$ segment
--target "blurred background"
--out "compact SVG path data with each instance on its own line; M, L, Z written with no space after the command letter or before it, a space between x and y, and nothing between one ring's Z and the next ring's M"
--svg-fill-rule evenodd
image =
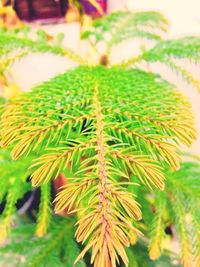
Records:
M70 48L79 53L87 57L87 51L88 43L80 40L80 34L84 27L88 28L91 23L90 19L102 16L104 14L119 10L133 10L137 11L146 10L153 10L162 12L170 22L169 31L164 38L180 37L186 35L200 35L200 0L117 0L100 0L96 1L90 0L71 1L63 0L2 0L0 9L13 7L8 12L9 16L7 16L1 11L1 20L6 21L8 27L12 27L21 23L29 25L33 35L41 28L47 33L49 38L52 38L59 34L63 35L63 46ZM47 54L33 54L14 64L11 70L11 75L12 83L16 84L22 91L26 91L43 81L46 80L67 69L75 66L75 64L69 60L64 58ZM181 91L189 97L192 103L197 125L200 133L200 95L165 67L153 64L155 66L150 66L152 70L160 73L171 81L177 84ZM134 40L124 43L113 50L111 57L112 62L116 63L123 59L137 54L141 44ZM200 155L200 136L192 147L186 150ZM196 76L200 77L199 69L191 65L188 61L183 61L184 66L189 67ZM17 19L12 13L14 9L17 14ZM98 1L98 7L94 4ZM145 45L152 45L145 42Z

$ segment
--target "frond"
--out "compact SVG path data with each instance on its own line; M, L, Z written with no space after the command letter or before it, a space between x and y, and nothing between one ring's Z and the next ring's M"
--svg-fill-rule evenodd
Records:
M13 178L10 182L10 183L6 198L6 205L4 211L2 215L0 229L0 244L4 243L7 237L10 226L12 221L12 217L14 214L16 210L15 211L15 206L18 199L21 198L21 194L25 193L21 189L21 182Z
M187 161L189 162L184 162L181 166L180 170L177 172L171 172L166 174L167 178L167 189L176 188L181 191L184 195L190 198L198 198L200 191L199 178L200 180L200 165L198 162L192 161Z
M78 254L80 253L77 245L73 239L73 235L74 231L73 226L73 220L71 219L54 218L50 225L51 231L46 237L42 238L38 238L32 237L34 231L35 225L20 225L12 230L11 238L5 246L1 247L0 256L1 254L1 263L3 258L6 258L6 255L12 255L13 266L28 267L44 267L49 265L49 262L52 267L56 267L73 266L74 261ZM86 267L85 261L80 261L75 267ZM4 266L9 266L6 261Z
M80 214L85 214L78 222L78 227L76 233L76 237L78 241L84 243L88 240L88 244L77 259L78 260L83 257L88 250L92 247L91 263L94 262L94 266L116 266L116 262L120 263L117 254L122 258L126 266L128 265L128 259L125 252L124 247L129 245L129 241L126 236L128 227L133 231L136 231L132 225L132 219L140 219L141 215L140 211L136 203L128 193L124 194L123 188L112 181L112 170L114 166L108 158L108 149L106 141L101 103L99 99L99 91L96 86L94 90L93 104L94 106L94 120L96 131L95 137L96 141L96 162L92 167L91 173L86 178L87 180L76 185L74 183L59 194L56 200L57 204L55 209L58 211L63 210L63 203L68 206L69 212L73 208L73 204L77 203L76 199L80 194L83 198L88 194L88 190L90 190L89 183L93 182L93 184L90 200L90 208L83 208ZM73 200L68 198L72 192L74 195ZM122 209L126 215L123 218L122 213Z
M37 216L37 225L36 234L38 237L42 237L43 236L47 233L47 229L49 225L51 217L51 184L49 183L45 184L44 184L40 187L41 191L40 203L39 212Z
M134 249L129 248L125 250L127 251L126 252L129 260L129 267L139 267L138 263L137 258L133 250Z
M21 158L19 161L15 162L11 159L10 155L10 151L0 150L0 174L1 172L0 185L1 189L0 194L0 203L3 208L3 203L6 203L2 213L0 217L1 224L0 225L0 242L4 243L13 223L13 219L17 211L16 207L20 200L22 202L26 195L31 193L32 187L29 178L31 174L29 170L30 165L34 157L33 155L29 155L29 157L25 158ZM37 220L36 231L36 235L43 236L47 231L50 222L51 216L51 183L41 185L40 189L41 193L40 200L40 206L39 211L36 215ZM22 213L25 213L31 203L27 202L27 207L25 203L20 209Z
M165 62L166 67L167 66L178 75L185 81L190 85L196 89L200 92L200 80L196 79L188 70L172 61L169 60Z
M85 267L90 265L82 260L75 265L74 264L74 260L79 253L79 249L76 243L73 239L73 234L74 230L72 226L73 221L69 219L56 218L50 223L51 233L42 239L32 237L35 228L34 224L29 224L25 225L20 221L18 226L12 230L8 243L5 246L1 247L0 254L0 264L6 267L13 266L28 267L32 266L47 267L51 262L51 267L62 267L66 266ZM160 259L152 262L148 257L147 248L147 244L145 240L140 240L136 246L127 248L126 252L129 259L129 267L146 267L148 263L153 267L180 267L180 265L171 263L171 259L166 252ZM172 259L177 259L177 255L171 255ZM54 245L50 245L52 241ZM41 253L42 257L38 257ZM58 234L62 231L61 235ZM55 238L59 235L58 239ZM125 267L122 264L120 266Z
M200 229L200 219L197 210L200 203L199 201L200 189L199 181L200 177L200 165L198 161L194 162L185 162L182 166L179 172L169 175L168 184L168 190L172 190L172 188L177 188L173 195L176 195L176 198L181 198L178 200L178 204L181 204L182 201L184 201L182 204L182 210L184 210L184 214L180 214L183 221L185 221L185 226L189 232L188 235L188 241L191 248L190 248L192 256L192 262L195 267L199 265L200 261L200 235L199 237ZM170 205L174 206L175 213L176 211L176 205L172 204ZM188 266L186 262L184 266ZM186 217L188 220L186 221ZM179 227L179 225L176 226Z
M167 21L160 13L151 11L152 12L117 12L98 20L94 21L94 30L88 31L83 34L82 38L87 38L94 37L96 42L105 40L105 34L110 34L110 38L107 44L107 53L109 54L113 46L118 44L123 41L133 38L143 38L153 40L157 40L161 39L160 35L159 35L161 31L166 31L168 23Z
M146 184L151 188L152 184L153 185L162 190L164 189L164 176L162 172L162 167L159 166L155 161L150 159L149 157L145 156L138 155L140 151L136 151L136 155L134 154L129 153L125 152L125 153L113 150L111 153L112 157L113 155L113 161L117 163L116 164L117 166L121 166L120 165L124 167L124 171L128 170L129 171L139 179L142 183ZM151 166L150 170L149 166Z
M154 223L151 226L152 231L150 235L151 240L150 245L150 257L156 259L159 255L161 250L163 249L162 240L165 228L169 223L175 226L177 230L181 249L181 259L184 267L198 266L199 260L199 251L200 247L199 242L199 219L196 210L199 205L199 199L200 189L199 185L200 171L200 166L198 162L183 162L181 166L180 170L175 172L167 171L166 174L166 188L164 193L155 194L155 198L154 202L156 212L153 218Z
M6 204L0 219L1 222L0 227L0 243L4 243L6 239L12 223L13 216L16 211L16 204L18 200L22 198L25 193L30 190L30 184L26 183L26 178L28 177L27 166L29 166L32 159L31 157L26 161L21 160L14 165L12 161L9 154L11 152L1 150L0 153L0 174L1 172L0 185L1 189L0 196L0 203L1 205L5 200Z
M127 191L127 184L140 180L149 186L163 189L164 185L163 167L165 162L173 168L178 168L178 157L174 143L178 144L182 142L188 145L195 139L196 133L194 129L190 106L185 98L175 90L173 86L156 75L137 70L125 70L118 68L90 67L79 67L59 76L35 88L31 92L21 95L17 100L7 104L2 119L2 146L13 145L12 158L17 159L32 152L40 155L33 163L31 168L33 183L38 186L49 181L64 172L68 178L68 184L62 188L56 199L56 211L59 212L67 209L69 213L76 212L78 217L76 239L86 245L78 259L82 258L88 250L92 250L91 262L96 266L116 266L120 257L128 267L128 260L124 247L129 246L131 237L130 230L138 234L133 221L141 218L141 211L132 193ZM158 155L154 150L159 151Z
M165 235L164 233L165 225L163 219L164 216L163 215L165 211L166 207L165 202L166 202L165 197L161 192L157 192L156 195L156 209L155 214L154 214L152 223L150 227L150 235L149 254L151 259L154 260L160 257L162 250L162 242Z
M164 61L167 59L171 59L175 58L180 59L188 59L196 63L198 63L200 58L200 45L199 47L200 41L200 37L188 36L179 39L165 40L158 42L153 48L148 51L146 51L143 57L146 60L154 62L157 61Z
M181 257L182 263L184 267L192 267L193 265L193 256L191 242L190 235L188 227L186 220L186 211L184 205L183 207L184 200L183 196L178 190L174 189L173 192L172 202L171 203L175 218L176 226L178 233L180 243L181 251Z
M181 265L177 263L178 255L175 253L164 250L160 258L156 260L152 261L153 260L149 259L148 251L147 246L148 248L148 240L142 237L134 247L129 247L126 251L129 258L129 267L145 267L149 266L154 267L181 267Z
M197 208L200 204L200 203L199 199L192 198L188 200L188 207L190 211L191 215L192 225L192 244L194 259L194 267L198 267L200 264L200 217L198 211L197 213ZM200 175L199 176L200 178Z
M16 61L26 56L31 53L37 53L35 52L46 53L52 53L52 54L65 56L79 64L87 64L86 60L82 59L81 56L77 55L75 52L68 48L63 48L53 45L47 43L49 42L45 41L41 40L41 41L29 39L30 38L21 37L20 35L7 32L0 31L0 69L1 73L3 71L12 64Z
M31 168L36 169L31 176L33 185L37 186L37 185L42 183L43 182L48 182L53 177L56 179L59 175L63 171L70 166L74 169L76 166L75 162L78 163L81 157L83 157L87 155L87 150L89 150L93 148L94 142L83 142L76 140L76 143L68 141L68 143L66 143L65 147L61 148L61 147L57 149L59 152L55 151L47 154L45 154L35 160L35 163L32 164ZM52 151L56 150L56 149L52 149Z
M140 60L144 60L150 62L160 62L164 64L177 74L181 76L186 82L190 84L200 92L200 81L194 77L188 70L174 62L174 59L188 59L192 62L196 64L200 62L200 38L191 36L182 38L173 40L162 41L158 43L151 49L140 56ZM126 64L132 63L131 61Z

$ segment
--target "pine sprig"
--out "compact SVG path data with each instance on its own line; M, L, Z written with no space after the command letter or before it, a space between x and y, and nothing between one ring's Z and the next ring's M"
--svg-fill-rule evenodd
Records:
M94 118L91 107L91 101L89 100L80 106L81 110L77 107L73 105L69 106L67 100L63 100L61 88L63 89L63 80L69 77L76 79L82 74L93 75L97 69L80 68L68 74L64 75L57 78L40 86L31 94L22 96L17 102L8 105L3 116L2 144L5 146L10 145L14 142L19 141L15 146L12 153L14 159L18 158L24 153L28 154L32 151L44 146L58 145L60 141L65 142L71 138L80 138L87 143L89 134L90 140L94 140L92 135L93 133L91 123ZM109 120L106 130L110 139L126 147L126 143L134 146L133 141L126 138L126 135L121 135L121 141L118 136L114 136L117 131L131 132L134 126L136 135L141 136L144 140L144 154L152 154L151 141L147 136L151 133L155 132L156 141L158 146L165 146L169 135L175 141L180 140L186 144L190 144L191 140L195 138L195 131L190 127L191 121L189 113L189 107L185 99L178 93L172 91L169 84L164 82L159 78L157 83L157 77L133 70L126 73L125 80L129 77L135 92L133 101L127 101L127 93L131 98L131 92L121 92L119 96L116 90L116 100L112 99L106 99L104 108ZM75 100L80 97L91 99L92 90L89 82L82 80L82 88L79 93L76 88L66 91L66 95L74 94L75 103L79 103ZM108 93L107 90L113 90L116 85L121 88L120 81L112 81L101 85L102 89L106 88L105 97ZM139 75L147 80L147 84L148 91L141 91L139 80ZM160 94L161 88L166 88L163 93L166 103L162 103L156 100L156 93ZM102 68L102 75L115 75L118 71L114 69L106 71ZM174 120L170 111L176 104L177 106L174 116L179 117L180 122ZM144 102L140 97L141 92L149 99L149 103ZM51 97L51 93L58 93L57 100ZM114 133L112 124L117 121L117 126ZM56 153L61 153L62 147L59 145ZM154 106L154 110L149 108L150 101ZM34 97L40 95L40 103L38 103L38 98ZM68 85L73 88L73 83ZM174 100L170 99L173 94ZM51 89L57 87L56 91ZM154 95L150 94L152 89ZM59 155L55 153L55 158ZM140 89L134 89L136 86ZM143 148L138 146L139 150ZM173 156L171 162L174 162ZM54 168L50 170L53 173ZM143 132L140 131L142 126ZM52 84L50 88L48 84ZM139 106L143 106L142 110ZM125 100L126 105L123 104Z
M6 151L0 150L0 171L1 175L0 184L1 189L0 196L0 205L4 200L6 203L5 207L1 216L0 231L0 243L4 243L10 230L11 225L13 220L12 219L16 212L16 204L18 200L22 198L25 193L30 190L30 183L25 182L27 177L28 177L28 173L27 169L31 162L32 158L33 157L29 157L29 159L21 160L15 164L10 157L10 151Z
M55 78L35 88L32 92L24 94L15 101L8 104L2 117L2 144L5 146L13 144L14 148L12 154L14 159L20 158L23 154L27 155L33 151L42 155L36 159L32 166L32 180L35 185L43 184L56 177L63 172L70 173L68 185L62 188L55 201L56 205L55 210L59 212L67 209L69 213L77 211L78 215L78 226L75 238L86 245L78 259L82 258L88 250L92 248L91 262L96 266L100 264L109 264L116 266L120 256L128 267L128 260L123 246L129 246L130 241L129 230L138 232L133 225L133 220L141 218L141 212L132 194L127 192L122 176L130 183L135 181L135 177L151 187L155 186L162 190L164 186L164 177L162 171L164 160L173 167L178 165L176 151L176 147L169 143L170 153L162 157L161 147L166 147L170 139L174 142L182 142L189 145L195 137L196 133L192 127L193 121L190 111L190 106L185 98L174 89L172 85L162 80L159 76L136 70L125 70L116 68L92 67L79 67ZM156 158L152 152L152 138L156 138L157 145L160 149L161 158ZM144 142L140 145L127 137L127 132L134 131ZM122 130L121 134L117 134Z
M126 40L133 38L143 38L153 40L160 40L161 38L160 33L167 30L168 22L160 13L156 12L117 12L101 19L99 19L94 22L94 30L88 31L83 34L82 38L88 38L95 37L95 42L103 41L105 37L105 34L110 34L109 41L106 41L107 45L106 49L108 54L110 53L114 45L116 45Z
M29 180L28 179L31 174L29 170L30 165L35 155L30 155L26 158L22 158L16 162L13 161L10 156L10 151L0 150L1 161L0 170L1 174L0 185L1 189L0 198L0 204L6 203L1 216L1 220L0 229L1 229L0 236L1 243L4 243L11 229L15 215L17 212L17 205L20 200L22 201L26 193L31 193L32 188ZM48 226L50 221L51 213L50 207L51 197L51 183L41 185L40 207L39 212L36 216L37 217L36 234L39 236L46 234ZM25 213L31 203L26 202L29 204L25 204L20 208L20 212Z
M182 203L181 200L183 201L183 199L179 191L178 193L177 190L174 190L173 201L172 209L173 209L176 222L177 229L180 240L181 253L181 257L182 263L184 266L185 267L192 267L193 263L192 247L191 246L189 234L189 230L185 219L186 213L185 211Z
M200 204L198 200L194 198L190 198L188 201L188 207L192 216L192 246L194 258L194 266L197 267L200 265L200 218L198 212L196 212L196 204ZM200 178L200 175L199 176Z
M150 238L149 250L149 254L151 259L154 260L160 257L162 250L162 242L165 234L164 233L164 229L165 227L163 219L163 215L165 211L166 207L165 202L166 202L165 198L162 193L158 192L156 194L156 209L151 227Z
M120 263L117 254L122 258L126 266L128 266L128 259L125 252L124 247L129 245L129 241L126 236L128 227L135 231L131 223L132 218L140 219L140 211L136 203L132 198L131 194L124 194L123 189L112 182L112 171L113 167L111 162L108 158L108 148L106 142L104 127L104 117L103 117L101 104L99 98L99 92L97 88L95 88L93 101L94 105L94 120L96 135L95 133L96 145L96 164L93 165L89 177L87 175L88 182L84 185L77 184L78 188L72 193L81 195L84 191L84 198L86 195L86 191L90 190L89 183L94 183L92 193L90 199L90 208L83 209L80 214L81 218L78 222L78 227L76 233L77 241L84 243L87 239L88 244L80 255L77 260L84 256L87 251L92 247L91 263L94 262L94 266L116 266L116 262ZM60 203L69 195L69 186L59 194L56 200L57 204L55 209L59 211L60 209ZM68 198L67 205L69 210L73 208L72 204L75 204L75 201L71 202L69 197ZM124 219L121 212L122 208L126 215Z
M200 81L193 76L188 70L183 67L178 65L174 62L171 60L167 60L164 62L162 62L178 75L185 81L190 85L195 88L200 92Z
M1 247L0 256L1 254L1 261L8 255L12 254L13 262L17 262L18 266L23 267L44 267L50 264L54 267L72 266L76 258L80 252L78 247L73 238L74 231L73 226L73 220L71 219L54 218L50 224L51 232L45 237L41 238L37 238L32 236L35 228L35 224L29 225L19 225L18 228L12 230L11 234L11 238L5 246ZM81 261L74 266L78 267L86 267L85 261ZM4 266L9 266L7 261Z
M63 171L71 165L71 169L76 165L75 162L80 160L80 157L84 157L87 150L91 149L93 144L93 141L89 142L78 142L78 140L76 140L76 144L68 142L65 147L57 149L60 152L53 152L46 154L43 155L34 161L37 161L30 167L36 169L31 176L33 184L35 186L42 183L43 182L48 182L53 177L56 179L59 175ZM84 164L83 163L82 168Z
M200 82L197 78L193 76L190 71L186 69L181 65L177 64L175 60L180 59L186 59L193 63L198 64L199 62L200 48L199 50L200 45L200 41L199 37L189 36L190 37L185 37L178 39L166 40L158 41L153 48L149 49L150 50L143 51L137 56L121 62L116 65L125 68L130 67L145 61L148 63L153 63L157 62L161 63L165 65L178 75L189 84L193 87L200 91Z
M40 187L41 191L40 204L39 212L37 216L37 224L36 235L39 237L41 237L47 234L47 230L50 222L51 216L51 183L46 183L48 184L44 184Z
M140 151L135 151L136 154L127 153L127 150L125 153L120 151L115 151L115 150L110 153L113 157L115 162L117 161L116 165L120 166L120 165L124 167L124 171L129 171L139 179L142 183L147 184L151 189L153 185L162 190L164 189L164 176L162 172L162 167L158 165L156 161L153 160L148 157L138 155Z
M139 60L144 60L148 62L160 62L164 64L177 74L181 76L185 81L193 87L200 91L200 81L194 77L188 70L174 62L174 59L189 59L193 63L198 64L200 57L200 38L198 37L191 36L182 38L179 39L162 41L157 43L153 48L147 51L142 55L140 56Z
M184 59L188 59L196 63L198 63L200 54L200 48L199 46L200 42L200 38L198 37L192 36L188 36L179 39L165 40L159 42L151 49L145 52L143 58L146 60L154 62L157 61L163 61L170 58Z
M106 65L109 61L109 56L114 46L132 38L145 38L159 42L151 49L143 51L139 56L122 63L115 67L89 66L88 62L70 50L48 44L43 35L36 41L10 32L0 31L0 71L3 71L16 61L32 52L51 53L67 57L82 65L34 88L31 92L20 95L17 99L6 104L3 112L1 124L1 146L13 148L11 154L13 162L2 149L2 176L0 180L0 202L6 200L6 206L3 212L0 228L0 239L4 242L10 227L12 217L16 212L16 202L31 188L27 178L31 177L32 185L40 187L41 197L36 226L31 232L42 238L30 238L22 241L18 236L15 241L2 248L1 253L8 252L25 255L25 259L19 262L20 266L46 266L51 262L52 267L72 266L75 259L77 266L86 266L83 258L91 256L91 263L95 266L115 267L123 264L137 266L138 257L127 248L140 233L139 229L146 230L150 224L145 225L145 219L152 213L151 208L155 209L151 226L149 251L151 259L156 259L163 249L164 229L169 222L175 225L180 238L182 263L186 267L190 267L193 263L199 266L199 218L189 209L194 209L199 193L198 181L199 173L199 165L194 163L184 163L180 171L173 173L165 169L179 170L180 166L179 144L191 145L197 134L194 128L190 104L172 85L159 76L137 69L128 68L142 61L164 63L192 85L198 87L198 82L183 68L177 65L173 59L187 59L195 63L199 63L199 38L195 37L164 41L160 41L169 24L162 15L156 12L118 12L94 22L94 28L89 32L84 33L84 37L97 44L101 41L106 41ZM58 178L62 173L66 178L66 184L61 187L54 201L56 213L64 212L75 216L77 229L73 230L74 219L61 219L54 221L55 217L51 213L51 180ZM155 187L161 190L166 189L165 194L158 192L147 197L147 192ZM141 219L140 200L145 218L141 223L136 221ZM81 254L73 236L80 242L83 249ZM145 211L148 197L152 199L151 206ZM142 190L136 189L136 183L142 184ZM190 216L189 225L184 220ZM162 218L168 214L168 222ZM136 200L137 192L141 192ZM164 208L168 209L164 215Z
M198 206L199 201L198 197L200 193L199 183L200 173L200 165L196 162L184 162L181 166L180 170L175 172L167 171L166 174L167 179L166 182L166 188L164 193L160 192L155 194L155 199L154 203L155 207L155 212L152 223L148 221L147 223L150 224L150 239L149 250L150 258L155 259L159 257L161 252L163 249L162 241L164 236L164 229L171 224L177 229L181 252L180 253L181 261L184 267L198 266L199 260L199 220L195 207Z
M16 210L15 211L15 206L17 201L21 196L22 191L21 190L21 185L19 181L15 181L17 180L12 178L11 183L15 185L10 185L6 199L6 206L2 215L2 219L0 227L0 244L4 243L7 237L10 226L12 221L12 217L14 214Z
M195 208L194 203L198 206L199 201L198 197L200 193L199 181L200 175L200 166L198 162L187 162L182 165L181 171L170 175L168 180L167 191L169 191L169 196L168 198L173 212L176 225L180 240L181 248L181 252L182 262L185 267L196 265L199 261L199 251L200 247L199 240L199 233L198 226L200 222L198 217L193 209ZM189 221L190 222L186 221L186 217L191 218Z
M76 54L75 52L68 48L64 48L49 44L45 41L41 40L33 40L23 37L21 37L16 34L11 33L7 32L1 32L0 30L0 71L3 71L13 63L18 60L26 56L31 53L51 53L57 55L65 56L70 59L78 63L79 64L83 64L83 65L87 64L87 61L83 59L82 58L81 56Z

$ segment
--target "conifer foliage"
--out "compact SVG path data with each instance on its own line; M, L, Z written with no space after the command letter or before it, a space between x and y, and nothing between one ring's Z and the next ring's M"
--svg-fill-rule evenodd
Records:
M109 267L124 266L134 266L129 259L132 252L127 247L134 243L132 239L142 238L142 229L140 223L145 196L152 189L156 190L155 199L155 213L151 215L153 219L152 227L147 234L150 239L149 249L151 259L156 259L162 251L162 242L166 225L163 219L165 205L174 215L173 223L177 225L181 246L182 263L188 267L199 260L199 219L189 210L195 206L195 196L199 195L196 185L200 172L195 172L196 177L189 179L195 169L183 167L181 175L177 171L180 167L180 158L177 147L181 144L189 146L195 140L197 135L194 125L190 102L171 84L160 76L132 66L141 60L169 63L169 57L188 58L198 63L200 48L200 39L196 37L170 41L160 41L162 37L157 33L166 31L168 23L163 16L155 12L143 12L139 13L119 12L94 22L94 29L84 34L84 39L96 37L96 43L103 41L107 42L106 56L109 57L112 47L127 39L134 38L142 38L153 39L156 43L154 48L144 52L136 59L131 59L116 66L103 66L91 64L72 51L51 45L44 41L34 41L15 33L0 31L0 69L3 73L18 59L34 52L51 53L65 56L77 62L79 66L37 86L27 93L23 93L16 99L4 104L1 123L1 133L2 157L6 164L1 166L3 175L0 180L3 190L0 194L0 201L6 201L0 227L0 241L5 242L17 201L32 187L39 187L41 196L37 217L35 234L43 241L33 240L34 250L29 260L19 266L45 266L45 256L51 254L52 266L72 266L72 262L65 261L73 258L78 266L86 266L85 260L89 255L91 264L96 267ZM51 185L61 174L68 178L66 185L62 186L52 202ZM188 230L184 220L185 211L192 217L193 247L189 248ZM16 253L17 244L9 244L0 252L12 251ZM65 212L74 219L55 218L54 212L60 214ZM82 252L72 236L68 236L69 231L74 232L75 240L82 245ZM183 174L189 177L181 182L176 178ZM188 196L187 207L183 207L184 194ZM102 39L112 28L109 41ZM22 243L21 253L27 253ZM181 73L184 78L190 74ZM62 251L65 247L70 252ZM35 255L42 249L42 254ZM144 210L144 224L146 215Z
M180 244L180 253L182 264L185 266L199 266L200 262L199 239L199 217L197 209L199 205L199 200L200 188L199 183L200 175L199 162L191 161L181 164L181 169L177 172L168 171L166 174L167 179L166 182L166 189L164 194L157 192L155 195L155 214L150 227L150 242L149 246L150 258L155 259L159 257L162 250L162 244L165 233L164 229L170 224L175 226Z

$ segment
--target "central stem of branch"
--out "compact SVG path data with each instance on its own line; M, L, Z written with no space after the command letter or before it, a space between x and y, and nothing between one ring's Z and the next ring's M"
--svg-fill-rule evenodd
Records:
M100 101L99 100L99 93L97 87L95 88L94 103L95 110L96 124L96 132L97 150L98 148L97 155L97 161L98 159L97 168L97 172L98 178L100 182L99 186L100 192L100 210L102 213L102 218L101 216L104 231L102 232L103 236L103 240L105 241L107 232L109 231L108 215L109 211L108 188L107 170L106 165L106 154L107 146L105 142L104 126L102 110Z

